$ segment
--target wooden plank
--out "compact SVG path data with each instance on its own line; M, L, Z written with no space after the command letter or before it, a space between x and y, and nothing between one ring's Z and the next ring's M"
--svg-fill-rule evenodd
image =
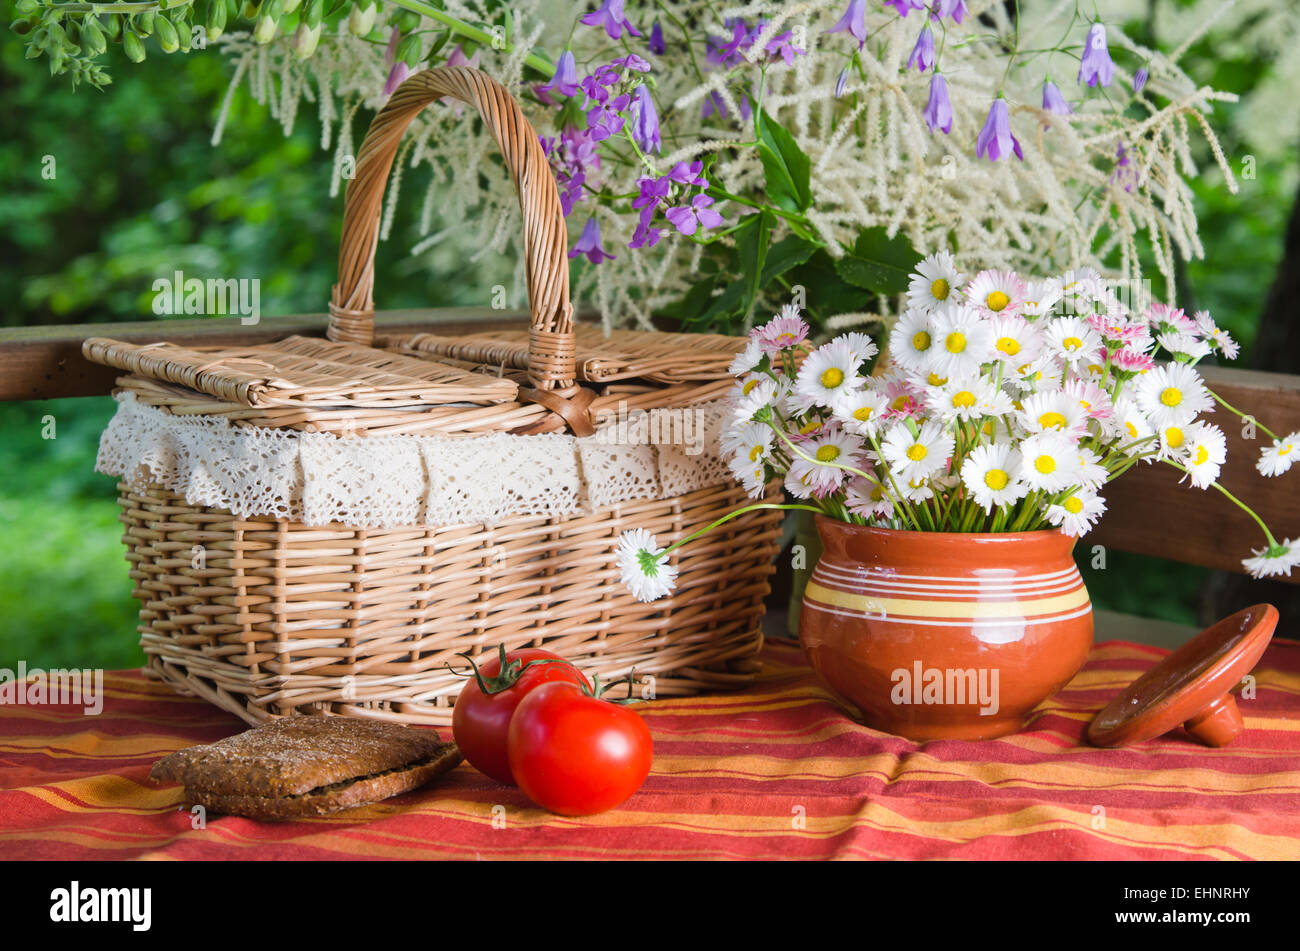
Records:
M40 400L64 397L103 395L109 393L120 371L87 362L81 355L82 340L95 335L128 341L150 342L162 339L190 346L243 346L272 342L292 335L323 336L328 323L328 314L263 317L257 324L244 326L238 317L220 317L79 325L60 325L0 329L0 401ZM434 331L441 333L464 333L516 328L527 324L528 315L481 308L450 308L383 311L376 315L377 334Z
M1183 475L1168 465L1140 463L1102 491L1109 509L1093 532L1083 538L1077 553L1082 559L1093 544L1240 573L1241 559L1264 546L1264 536L1252 519L1214 489L1201 490L1179 482ZM1261 449L1271 441L1257 429L1253 439L1237 417L1218 406L1206 417L1226 433L1228 460L1221 473L1220 483L1259 514L1279 540L1300 537L1300 469L1269 479L1254 469ZM1200 368L1210 388L1227 402L1282 436L1300 429L1300 376L1207 366ZM1300 571L1293 572L1289 581L1300 584Z

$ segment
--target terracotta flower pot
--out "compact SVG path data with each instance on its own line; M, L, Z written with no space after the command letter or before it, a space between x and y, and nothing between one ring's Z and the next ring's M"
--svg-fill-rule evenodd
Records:
M988 534L928 533L855 526L818 515L817 526L824 548L804 595L799 637L811 664L832 690L856 706L870 726L913 739L982 739L1017 732L1033 708L1066 684L1084 663L1093 639L1092 605L1071 554L1075 539L1057 531Z

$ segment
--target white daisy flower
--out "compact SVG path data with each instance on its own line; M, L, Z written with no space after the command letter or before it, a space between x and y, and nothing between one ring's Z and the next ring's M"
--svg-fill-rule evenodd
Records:
M774 406L781 395L776 382L769 378L754 376L733 388L731 396L733 425L752 421L755 415L761 409Z
M929 368L949 378L967 374L977 374L982 364L991 359L993 341L991 327L975 309L958 304L950 304L938 309L933 316L932 322L934 345Z
M892 517L894 504L882 484L856 475L850 482L846 490L845 501L846 508L853 513L868 518L878 517L886 519Z
M986 270L976 275L967 286L965 293L968 304L991 316L1002 314L1012 315L1019 312L1026 300L1026 283L1019 275L1012 271Z
M1031 320L1043 316L1051 314L1063 295L1063 291L1059 281L1053 280L1030 283L1026 291L1026 300L1020 310L1020 315Z
M646 602L657 600L674 590L678 569L665 559L661 560L664 549L657 546L656 537L645 529L632 529L623 532L620 537L616 553L616 558L622 581L633 594L637 601Z
M1217 326L1208 311L1202 310L1196 312L1192 317L1203 338L1228 359L1236 359L1240 351L1239 345L1228 333Z
M883 415L888 407L888 399L883 393L871 388L852 391L838 396L831 405L834 418L840 421L841 427L846 431L862 437L873 438L879 430Z
M973 498L988 514L996 507L1012 505L1026 494L1027 488L1018 477L1021 462L1020 453L1012 447L1010 443L1001 442L990 445L980 445L972 450L962 466L960 474L961 480Z
M1195 370L1186 364L1170 363L1158 367L1141 375L1136 381L1135 398L1139 408L1155 428L1162 430L1168 427L1185 425L1212 406L1212 398Z
M1128 396L1121 396L1113 403L1113 417L1119 436L1119 449L1134 452L1143 452L1150 448L1148 443L1138 447L1132 445L1155 435L1155 430L1137 406L1136 402Z
M1079 453L1075 441L1053 429L1028 436L1020 445L1021 457L1019 476L1031 489L1057 492L1079 483Z
M1092 380L1084 378L1075 378L1067 381L1061 392L1078 405L1087 419L1097 420L1103 432L1109 433L1113 431L1114 421L1114 408L1110 395Z
M853 355L859 365L874 357L878 352L878 347L869 335L858 332L849 332L841 335L838 339L843 341Z
M1287 539L1275 547L1253 550L1253 557L1243 560L1243 565L1253 577L1258 578L1280 575L1290 576L1291 569L1300 563L1300 542Z
M1178 459L1185 453L1188 437L1188 432L1192 424L1184 424L1183 426L1171 425L1159 431L1159 447L1158 458L1165 459Z
M764 352L760 342L755 336L751 336L744 350L737 354L730 365L729 372L734 376L740 377L749 374L757 367L761 360Z
M827 427L823 432L799 446L802 455L795 455L791 462L789 475L808 490L811 495L821 498L837 490L847 477L846 468L860 468L862 460L857 455L860 445L857 438L834 427Z
M905 499L911 503L919 503L927 501L935 495L934 486L930 478L918 475L910 478L899 485Z
M804 361L797 375L794 390L794 399L807 409L813 406L829 407L835 398L846 391L858 388L863 381L857 372L858 360L846 342L837 338L811 352Z
M1102 462L1101 457L1090 449L1082 446L1079 451L1079 470L1078 481L1080 485L1086 489L1098 489L1109 480L1109 472Z
M1212 353L1212 347L1202 339L1192 334L1177 332L1165 332L1157 335L1156 339L1158 344L1176 360L1185 361L1197 361Z
M1083 319L1073 316L1053 318L1045 327L1045 343L1048 350L1057 358L1072 368L1076 368L1082 363L1097 363L1101 359L1104 344L1099 334Z
M992 358L1001 361L1005 366L1012 367L1019 366L1036 358L1042 349L1042 334L1038 328L1021 317L1013 315L996 317L990 323L993 346Z
M889 352L896 364L905 371L923 373L927 371L933 352L933 337L930 312L919 309L909 309L897 321L891 331L889 343Z
M1061 390L1047 390L1032 395L1024 399L1016 417L1027 433L1053 431L1077 437L1085 434L1087 417L1079 402Z
M955 446L955 439L936 421L930 420L923 423L914 435L907 423L897 423L887 432L881 444L881 454L900 483L918 477L923 478L940 469L945 465Z
M738 455L731 460L729 466L733 475L741 484L750 498L758 498L763 494L767 481L767 470L766 463L762 461L752 462L742 455Z
M947 381L943 385L927 387L924 400L927 411L946 421L977 419L989 414L988 409L993 403L996 390L992 382L977 375L969 375Z
M1032 392L1048 384L1057 381L1061 374L1062 367L1051 354L1044 353L1032 360L1014 367L1009 382L1020 392Z
M1206 489L1217 480L1222 466L1226 460L1226 439L1223 431L1216 426L1202 421L1189 425L1184 447L1185 458L1182 463L1187 470L1191 484L1197 488Z
M1061 277L1062 301L1068 314L1076 313L1092 299L1095 284L1100 280L1100 274L1093 268L1086 267L1068 271Z
M1093 491L1082 489L1070 493L1064 498L1047 506L1045 510L1045 515L1049 523L1060 528L1066 534L1077 537L1087 533L1106 510L1104 500Z
M757 463L766 460L773 442L774 434L770 426L762 423L745 423L739 426L729 427L723 434L720 441L723 454L728 457L734 457L746 464Z
M1288 471L1300 456L1300 431L1296 431L1281 439L1275 439L1272 445L1264 448L1256 465L1257 470L1264 476L1276 476Z
M938 252L925 258L919 263L910 279L907 294L908 306L928 311L960 297L959 288L965 277L957 270L953 256L947 252Z

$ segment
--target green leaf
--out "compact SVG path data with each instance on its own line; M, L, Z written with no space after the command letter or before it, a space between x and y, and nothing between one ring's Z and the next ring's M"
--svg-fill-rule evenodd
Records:
M897 294L906 291L911 273L921 258L903 234L888 238L884 227L872 227L861 232L850 251L836 262L835 271L846 282L882 295Z
M818 245L798 235L790 235L770 247L759 282L760 288L765 288L774 280L793 268L805 263L817 249Z
M801 285L805 290L807 311L819 321L839 314L864 310L872 301L873 295L861 288L846 282L837 274L836 263L825 250L817 250L806 263L792 270L789 279L792 284Z
M763 285L760 280L765 266L774 218L768 211L762 211L744 218L734 232L738 268L743 286L743 295L739 313L742 319L747 318L759 290Z
M728 284L723 293L714 299L711 304L692 324L697 325L711 326L718 332L727 332L732 329L733 319L737 314L745 292L745 283L743 279L737 279Z
M758 151L764 170L769 197L780 207L790 211L804 212L812 203L810 185L810 159L799 147L791 134L760 108L755 112L755 129L759 144Z

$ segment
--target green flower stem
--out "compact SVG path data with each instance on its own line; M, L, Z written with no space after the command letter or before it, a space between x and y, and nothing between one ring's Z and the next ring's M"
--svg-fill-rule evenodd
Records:
M811 224L804 215L788 211L734 194L714 184L710 184L704 193L718 200L728 200L749 207L769 212L776 216L795 222L811 229Z
M442 24L450 29L452 33L488 47L493 47L494 39L493 34L464 22L420 0L392 0L394 5L414 12ZM548 77L554 72L555 65L544 57L530 52L524 59L525 64ZM515 47L508 40L502 51L509 53L515 51Z
M1210 485L1217 490L1252 518L1259 526L1265 535L1271 552L1280 547L1278 543L1265 523L1253 510L1224 487L1217 480ZM1163 462L1184 473L1190 475L1189 469L1170 459L1164 459Z
M1216 402L1235 415L1244 420L1249 416L1229 404L1213 391L1207 388L1207 391ZM1278 436L1258 421L1252 414L1250 418L1253 422L1255 426L1275 441L1279 439Z
M755 503L733 511L715 521L707 526L692 533L675 542L666 548L656 557L656 561L663 561L675 550L690 542L695 540L732 519L753 511L768 510L802 510L824 515L828 513L823 509L812 505L781 503Z
M139 2L106 3L74 2L49 4L47 8L63 13L117 14L124 15L146 12L163 12L157 0L139 0ZM166 8L166 12L192 4L193 0L175 0Z

